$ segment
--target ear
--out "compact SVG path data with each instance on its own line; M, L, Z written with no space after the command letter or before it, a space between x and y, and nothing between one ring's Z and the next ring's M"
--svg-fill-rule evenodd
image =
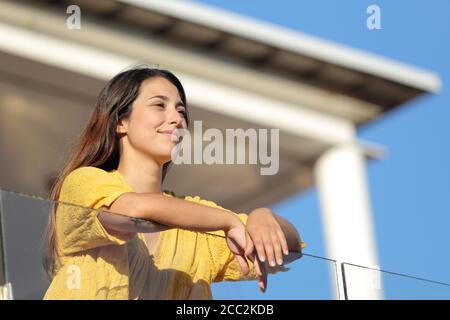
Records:
M126 119L120 119L116 127L116 133L121 134L127 133L128 123Z

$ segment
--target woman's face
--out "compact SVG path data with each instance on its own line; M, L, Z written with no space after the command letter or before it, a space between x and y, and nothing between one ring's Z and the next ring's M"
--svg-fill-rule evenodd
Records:
M172 151L177 143L175 137L169 132L175 129L186 129L187 125L185 115L186 109L179 95L178 90L171 82L161 77L153 77L142 82L138 96L132 105L132 111L129 118L124 120L118 126L118 132L126 133L127 143L124 143L124 148L132 148L139 153L147 155L161 165L171 160Z

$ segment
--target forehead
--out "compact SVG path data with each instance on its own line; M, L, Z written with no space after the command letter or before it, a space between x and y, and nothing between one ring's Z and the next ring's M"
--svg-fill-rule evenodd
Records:
M171 82L164 78L160 77L155 77L144 80L141 85L140 90L141 95L146 96L147 98L152 96L159 95L164 95L172 99L178 99L180 98L178 90Z

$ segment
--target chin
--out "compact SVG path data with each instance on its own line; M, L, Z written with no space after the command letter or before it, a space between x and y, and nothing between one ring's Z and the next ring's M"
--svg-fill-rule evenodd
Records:
M160 154L159 157L161 163L164 164L171 161L172 160L171 153L167 153L169 154Z
M156 149L158 150L153 149L153 155L157 158L159 163L162 164L166 163L172 160L172 152L176 145L175 143L166 143L162 145L161 145Z

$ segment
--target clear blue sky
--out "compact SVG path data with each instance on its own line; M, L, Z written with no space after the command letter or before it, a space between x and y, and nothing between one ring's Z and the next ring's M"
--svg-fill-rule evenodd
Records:
M369 163L367 171L372 205L376 226L376 232L381 268L387 270L450 283L450 174L450 153L449 149L450 127L450 96L447 85L450 74L450 18L450 0L421 1L393 0L366 1L362 0L270 1L200 0L200 2L296 30L351 47L361 49L436 72L441 76L442 88L438 94L425 96L405 105L359 131L359 137L387 146L389 152L383 160ZM303 258L301 262L292 264L292 272L270 278L269 293L265 296L257 294L256 284L232 284L222 284L214 287L215 298L271 298L270 292L299 292L286 297L328 298L330 288L325 280L328 262ZM314 189L273 206L274 211L288 218L296 224L308 245L304 253L325 256L324 245L317 195ZM382 30L368 30L366 26L366 8L373 3L381 7ZM387 288L393 291L409 287L398 280L386 276ZM399 283L398 288L390 283Z

